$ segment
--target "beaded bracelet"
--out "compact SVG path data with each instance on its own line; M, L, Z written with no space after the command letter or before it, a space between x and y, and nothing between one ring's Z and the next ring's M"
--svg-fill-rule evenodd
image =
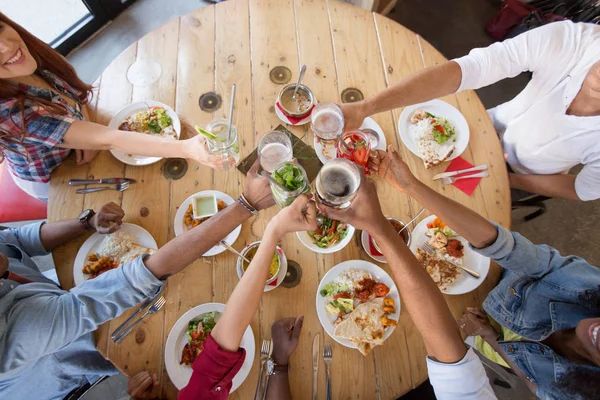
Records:
M238 198L238 202L245 208L254 215L256 215L258 214L258 210L251 205L242 193Z

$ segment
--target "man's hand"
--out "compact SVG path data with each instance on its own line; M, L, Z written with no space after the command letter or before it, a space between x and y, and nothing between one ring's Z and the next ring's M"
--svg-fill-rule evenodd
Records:
M475 308L467 307L467 308L460 320L459 325L462 331L468 336L481 336L486 342L491 343L497 341L498 333L492 326L488 320L487 316L480 308Z
M273 348L272 357L275 363L279 365L287 365L289 357L294 351L296 349L301 331L304 317L302 315L296 318L287 318L276 321L272 326L272 332Z
M361 126L364 120L368 115L364 101L360 101L362 102L347 103L339 105L343 113L345 121L344 131L357 129Z
M398 190L402 192L408 192L418 181L410 170L407 164L403 161L398 153L397 153L390 144L387 152L379 150L371 153L368 166L370 170L385 180Z
M158 387L159 383L158 377L156 373L151 375L148 371L142 371L129 379L128 384L128 393L132 398L136 400L141 399L143 400L148 399L152 399L158 397L153 393L154 389Z
M120 229L122 224L122 220L125 214L121 207L113 202L111 202L101 207L97 214L92 219L90 222L91 226L99 233L104 234L112 233Z
M361 169L361 183L356 196L351 205L345 209L336 209L324 206L322 208L328 217L351 225L358 229L365 230L371 234L377 226L385 226L381 224L389 224L383 215L374 183L367 179Z
M258 170L260 164L258 158L248 172L244 189L244 195L250 204L258 210L266 209L275 204L274 200L268 179L259 175Z
M309 195L303 194L298 197L291 205L281 210L269 223L269 225L275 228L280 236L284 235L291 232L304 231L313 231L317 229L316 214L316 208L314 202Z

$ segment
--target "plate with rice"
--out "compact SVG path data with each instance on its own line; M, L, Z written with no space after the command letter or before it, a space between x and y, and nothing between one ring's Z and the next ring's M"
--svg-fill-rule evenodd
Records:
M101 234L96 232L85 241L79 250L76 257L73 268L74 281L76 286L81 284L87 280L92 279L104 273L136 258L146 253L153 254L158 247L154 239L150 233L143 228L137 225L129 223L123 223L119 230L111 234Z
M468 145L470 136L469 126L465 118L455 107L441 100L433 100L428 102L414 105L404 108L398 121L398 129L401 140L408 149L423 160L426 168L430 168L443 162L454 159L464 152Z

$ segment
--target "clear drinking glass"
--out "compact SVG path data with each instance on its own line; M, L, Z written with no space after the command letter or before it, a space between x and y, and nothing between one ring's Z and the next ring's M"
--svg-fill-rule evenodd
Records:
M328 159L332 159L336 157L336 146L338 141L337 137L343 132L344 124L344 118L343 113L339 106L332 102L321 102L315 106L311 114L311 128L321 144L323 153Z
M302 166L298 163L289 161L280 164L273 170L272 175L275 180L281 174L289 173L292 169L296 172L296 176L300 176L299 184L295 190L284 190L280 187L271 181L270 184L272 193L276 203L281 209L292 204L294 200L302 194L310 192L310 184L306 172Z
M231 132L228 138L228 129L229 125L228 120L223 118L213 119L206 127L205 130L216 136L216 140L207 140L208 149L211 154L216 155L220 155L222 160L224 170L228 170L232 166L238 163L240 159L240 152L237 129L234 124L231 127ZM235 160L235 163L232 165L231 159Z
M328 161L322 168L316 178L315 184L317 197L317 202L333 208L348 208L354 199L359 188L361 179L359 167L354 163L346 159L340 158Z
M282 163L287 161L291 161L293 157L293 149L290 137L285 133L277 131L271 131L262 136L259 141L257 152L260 164L265 171L271 174L277 166Z
M371 149L371 144L369 135L360 130L345 131L340 137L341 140L338 140L337 149L337 158L344 158L349 160L364 168L366 174L369 171L367 166Z

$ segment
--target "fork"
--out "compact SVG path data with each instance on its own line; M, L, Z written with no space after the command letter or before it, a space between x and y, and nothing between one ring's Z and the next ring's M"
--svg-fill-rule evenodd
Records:
M259 376L255 393L254 400L259 400L259 394L261 386L264 366L266 362L270 356L272 349L272 340L263 340L261 348L261 363L259 372ZM266 386L265 389L266 392Z
M443 260L447 262L454 266L463 270L475 278L480 278L480 274L476 272L461 265L456 264L446 259ZM425 251L427 253L432 255L436 255L436 252L434 248L427 242L426 242L421 246L421 250Z
M120 334L114 339L114 343L117 344L121 342L124 338L126 336L133 330L135 326L141 322L146 316L157 313L164 305L166 301L165 297L161 296L155 303L153 303L151 307L138 319L128 328Z
M81 189L77 189L75 193L82 194L96 192L105 190L109 189L113 189L117 191L121 192L129 188L131 182L127 181L118 184L113 187L112 186L98 187Z
M465 176L441 178L441 182L444 184L452 184L458 180L462 179L477 178L481 178L488 177L488 173L486 172L483 172L479 173Z
M331 394L330 375L330 365L332 361L332 347L330 343L324 344L323 357L326 373L326 399L331 400L332 398Z

